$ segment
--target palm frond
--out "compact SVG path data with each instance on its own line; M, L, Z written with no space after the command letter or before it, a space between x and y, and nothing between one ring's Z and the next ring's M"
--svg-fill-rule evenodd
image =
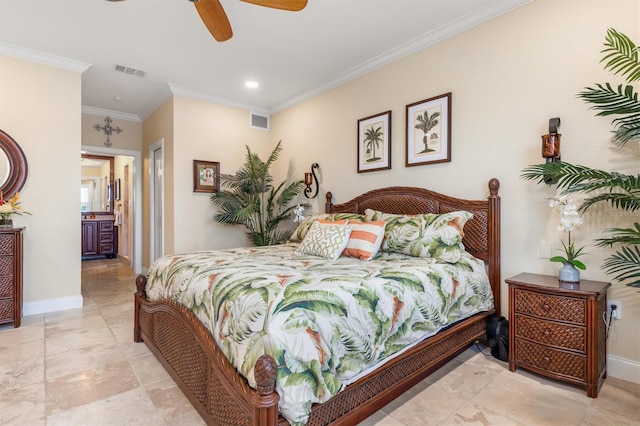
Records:
M626 282L627 285L634 287L640 287L640 246L628 247L624 246L621 251L616 252L615 254L605 260L601 268L606 271L607 274L617 274L614 279L621 282L631 280L630 282Z
M638 245L640 246L640 223L634 223L634 228L613 228L605 229L605 232L613 235L608 238L601 238L596 240L596 245L601 247L610 246L615 244Z
M620 74L624 76L628 82L632 82L640 80L640 74L639 49L630 38L624 34L619 32L610 27L605 38L605 47L602 51L605 55L600 62L605 62L605 69L612 71L615 74Z
M640 104L638 101L638 95L633 86L628 85L623 88L623 85L619 85L617 90L613 89L609 83L603 84L596 84L597 89L593 88L587 88L577 95L585 101L593 105L591 109L599 110L597 116L623 115L623 117L615 118L612 123L614 127L614 142L618 145L623 145L631 140L640 138Z

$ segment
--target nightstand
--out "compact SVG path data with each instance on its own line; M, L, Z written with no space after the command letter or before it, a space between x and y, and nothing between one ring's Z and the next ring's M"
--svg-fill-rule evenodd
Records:
M587 395L596 399L599 390L606 376L606 327L603 316L607 308L606 292L611 283L597 281L581 280L579 284L560 284L557 276L523 273L505 280L509 287L509 370L513 371L520 367L545 376L586 387Z

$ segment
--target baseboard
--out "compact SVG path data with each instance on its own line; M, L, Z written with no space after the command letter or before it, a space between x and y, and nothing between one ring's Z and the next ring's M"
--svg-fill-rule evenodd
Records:
M23 307L23 316L26 316L64 310L82 308L83 304L83 299L81 295L66 297L42 300L31 302L24 302Z
M622 358L612 355L607 355L607 375L609 376L618 378L635 383L640 384L640 362Z

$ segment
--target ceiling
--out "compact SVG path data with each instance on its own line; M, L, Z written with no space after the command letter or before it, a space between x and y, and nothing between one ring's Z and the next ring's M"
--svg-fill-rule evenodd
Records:
M306 8L299 12L275 10L235 0L220 0L229 18L234 34L230 41L216 42L202 22L193 4L187 0L130 0L115 2L100 0L2 0L0 7L0 54L56 65L62 57L84 69L82 81L82 106L88 109L122 113L123 118L143 120L173 93L267 114L277 112L437 42L508 12L533 0L309 0ZM115 72L116 64L145 71L144 77ZM252 79L260 84L257 89L246 89L244 82Z

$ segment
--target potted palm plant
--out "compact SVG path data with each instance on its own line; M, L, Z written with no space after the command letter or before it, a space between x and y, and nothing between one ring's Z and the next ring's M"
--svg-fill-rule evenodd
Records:
M627 84L614 88L608 83L595 85L595 88L586 88L577 95L598 111L598 116L618 116L613 121L614 130L613 142L618 146L640 141L640 102L632 84L640 79L640 50L629 37L613 29L609 29L605 39L602 62L605 62L605 69L625 78ZM616 172L608 172L561 161L529 166L523 170L522 179L535 180L539 183L556 182L563 194L582 193L589 195L579 207L579 211L584 212L596 203L605 202L612 206L632 213L640 210L640 175L626 175ZM629 228L611 228L605 230L610 236L596 240L596 245L601 247L618 245L622 248L604 261L602 268L609 274L615 274L614 280L625 283L630 286L640 287L640 223L636 222Z
M248 146L244 165L234 174L224 174L220 175L221 191L211 194L210 201L219 208L219 212L214 214L213 219L217 222L234 225L244 225L247 229L246 233L250 241L257 246L262 246L276 244L284 242L290 237L292 230L283 229L279 226L284 221L290 218L296 206L291 204L303 189L303 181L299 180L286 185L286 180L274 187L270 166L276 161L283 147L280 140L266 161L262 161L258 155L250 150Z

